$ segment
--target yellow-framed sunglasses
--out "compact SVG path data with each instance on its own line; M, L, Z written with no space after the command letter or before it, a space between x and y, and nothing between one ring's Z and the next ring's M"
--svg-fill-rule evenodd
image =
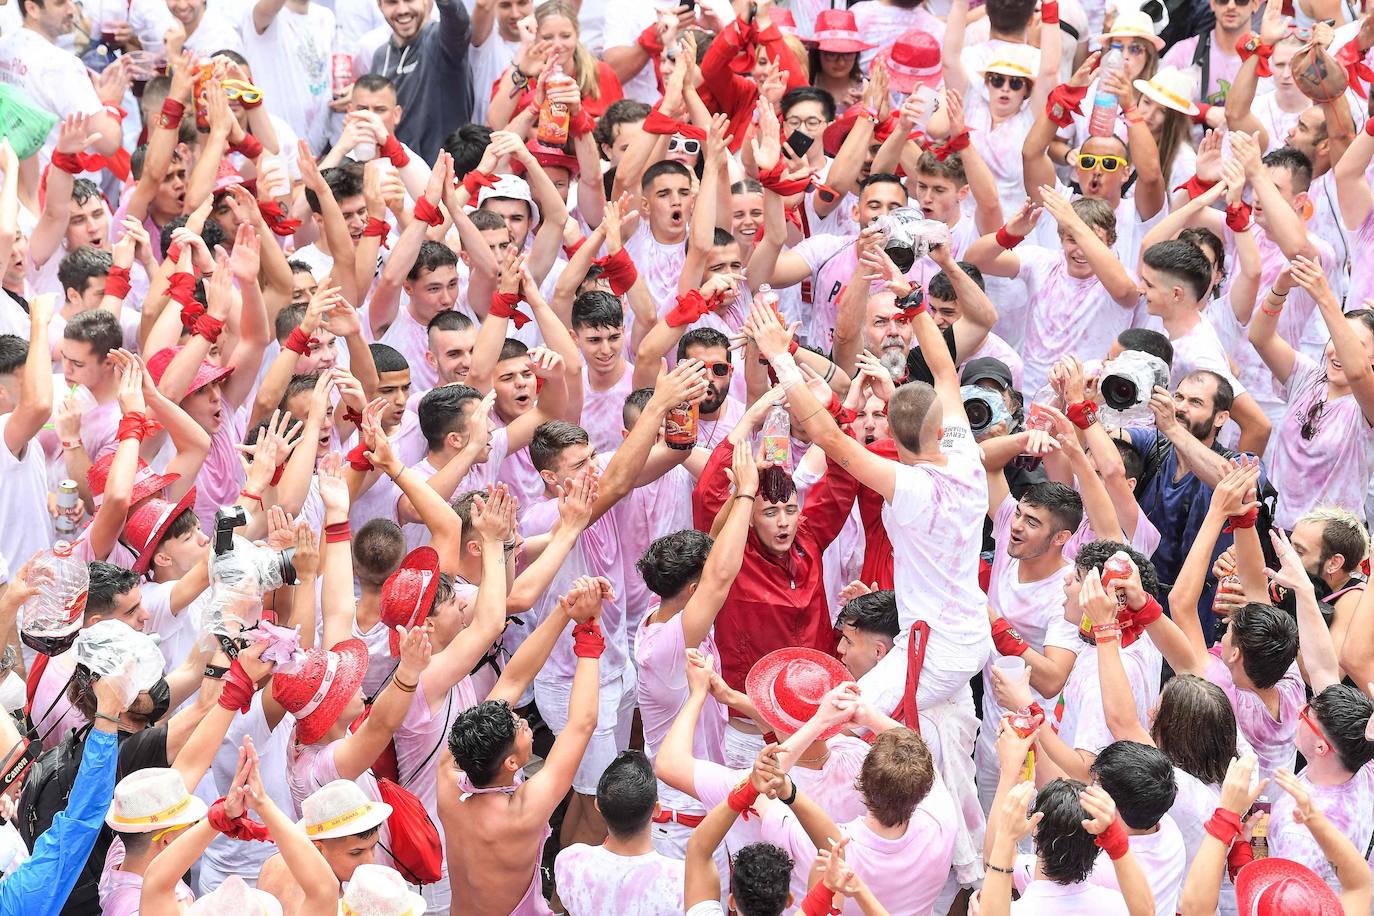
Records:
M237 100L247 105L252 105L261 102L263 94L261 89L245 81L233 79L226 79L221 82L227 98L231 100Z
M1104 172L1114 172L1128 165L1127 160L1122 157L1114 155L1098 155L1079 153L1077 160L1077 166L1084 171L1091 171L1099 165Z

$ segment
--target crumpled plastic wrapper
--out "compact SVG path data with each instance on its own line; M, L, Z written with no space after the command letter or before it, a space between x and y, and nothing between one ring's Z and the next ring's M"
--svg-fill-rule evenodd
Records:
M289 628L278 626L266 621L261 621L256 628L243 631L243 636L251 645L264 641L269 644L262 654L261 659L275 664L275 673L284 674L294 674L309 657L300 645L299 626Z
M162 677L165 662L155 637L135 631L125 624L114 620L102 620L82 630L75 642L76 661L87 668L97 677L120 675L130 677L135 693L151 689Z
M200 633L237 637L241 631L259 624L262 611L262 595L254 583L227 584L220 582L212 586L210 599L203 603L198 624Z

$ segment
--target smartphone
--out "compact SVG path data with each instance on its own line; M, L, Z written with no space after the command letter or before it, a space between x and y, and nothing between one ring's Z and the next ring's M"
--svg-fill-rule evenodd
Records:
M813 137L799 130L794 130L786 141L787 145L797 157L804 157L809 149L815 141Z
M755 21L757 13L757 3L752 3L751 2L747 19L747 22L752 24Z
M688 11L694 10L696 6L696 0L682 0L679 6L686 9Z

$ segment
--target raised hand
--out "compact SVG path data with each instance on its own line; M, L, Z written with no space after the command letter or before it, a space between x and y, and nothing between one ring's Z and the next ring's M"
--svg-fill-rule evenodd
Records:
M1082 826L1090 835L1099 836L1108 829L1118 816L1114 799L1099 785L1090 785L1080 793L1080 802L1090 817L1082 821Z

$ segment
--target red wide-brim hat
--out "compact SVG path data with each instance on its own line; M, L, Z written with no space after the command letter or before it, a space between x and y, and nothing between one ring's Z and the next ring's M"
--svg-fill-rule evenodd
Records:
M428 616L432 608L440 577L438 553L432 547L422 546L409 553L395 572L385 580L380 593L380 620L387 627L391 656L399 656L399 636L395 628L404 627L408 630L421 624Z
M816 713L824 696L837 686L854 678L838 659L814 649L799 647L787 647L770 652L755 663L746 677L746 693L770 727L779 732L795 733ZM843 723L831 727L821 734L818 740L828 739L843 730Z
M131 570L141 574L146 572L158 545L173 522L187 509L194 505L196 498L196 489L193 485L176 503L157 498L147 500L136 507L129 515L124 528L124 542L138 554Z
M1342 916L1344 911L1339 899L1322 878L1302 864L1282 858L1266 858L1255 860L1241 868L1236 877L1235 884L1239 912L1258 916Z
M296 720L297 741L303 745L315 744L334 725L354 693L359 688L368 667L368 651L362 639L349 639L339 643L331 650L311 649L300 669L292 674L275 674L272 683L273 696Z

